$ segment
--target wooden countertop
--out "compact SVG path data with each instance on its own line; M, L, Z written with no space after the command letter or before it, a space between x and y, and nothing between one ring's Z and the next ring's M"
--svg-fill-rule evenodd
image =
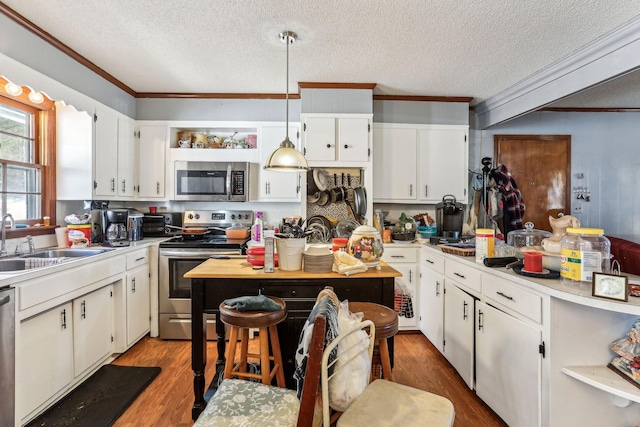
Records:
M273 273L265 273L263 269L254 270L252 265L244 259L235 259L209 259L188 272L183 276L186 278L222 278L245 279L315 279L338 278L347 278L347 276L333 272L327 273L308 273L303 270L293 271L284 271L277 267ZM380 265L381 269L369 268L367 272L363 272L348 276L350 278L375 278L400 277L403 275L381 260Z

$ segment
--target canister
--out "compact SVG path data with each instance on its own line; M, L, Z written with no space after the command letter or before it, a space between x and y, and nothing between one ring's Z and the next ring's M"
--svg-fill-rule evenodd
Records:
M67 224L68 247L76 248L89 247L91 244L91 224Z
M476 229L476 243L475 247L476 253L476 262L482 264L485 258L490 258L494 257L495 230L491 229Z
M610 240L604 236L604 230L595 228L567 228L566 233L561 240L561 257L560 274L563 282L571 284L591 284L594 272L609 273L610 269Z

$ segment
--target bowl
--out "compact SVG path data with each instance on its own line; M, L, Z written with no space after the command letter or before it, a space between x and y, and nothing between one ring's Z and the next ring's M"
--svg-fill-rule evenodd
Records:
M230 239L244 239L248 237L249 237L249 228L243 227L230 227L224 230L227 238Z
M264 266L264 247L255 247L247 249L247 262L254 266ZM276 252L274 255L274 266L278 268L278 255Z
M427 238L432 237L437 235L437 227L425 226L418 226L418 231L421 237L423 238Z

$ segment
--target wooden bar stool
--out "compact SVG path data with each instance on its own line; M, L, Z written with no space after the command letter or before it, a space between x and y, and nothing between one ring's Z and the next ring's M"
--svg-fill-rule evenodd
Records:
M227 307L224 302L220 306L220 320L230 327L229 343L224 372L224 380L233 377L259 379L266 385L270 385L275 375L278 387L286 387L279 339L276 325L284 320L287 315L285 302L279 298L267 296L283 308L277 311L248 311L240 312L233 308ZM257 328L259 332L259 353L248 353L249 332L250 328ZM260 358L260 374L247 372L247 357ZM241 339L240 348L240 362L234 367L237 339L239 335ZM269 355L269 340L270 338L273 355ZM275 364L271 370L271 360Z
M349 310L353 313L363 312L363 320L371 320L375 326L375 345L379 352L381 361L383 378L390 381L393 381L388 344L387 339L394 336L398 331L398 317L396 312L389 308L379 304L367 302L349 302Z

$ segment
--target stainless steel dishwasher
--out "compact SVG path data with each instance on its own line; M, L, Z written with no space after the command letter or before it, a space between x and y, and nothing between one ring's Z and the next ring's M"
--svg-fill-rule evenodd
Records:
M3 390L3 396L0 400L0 427L13 427L15 424L15 289L7 287L0 287L0 390Z

